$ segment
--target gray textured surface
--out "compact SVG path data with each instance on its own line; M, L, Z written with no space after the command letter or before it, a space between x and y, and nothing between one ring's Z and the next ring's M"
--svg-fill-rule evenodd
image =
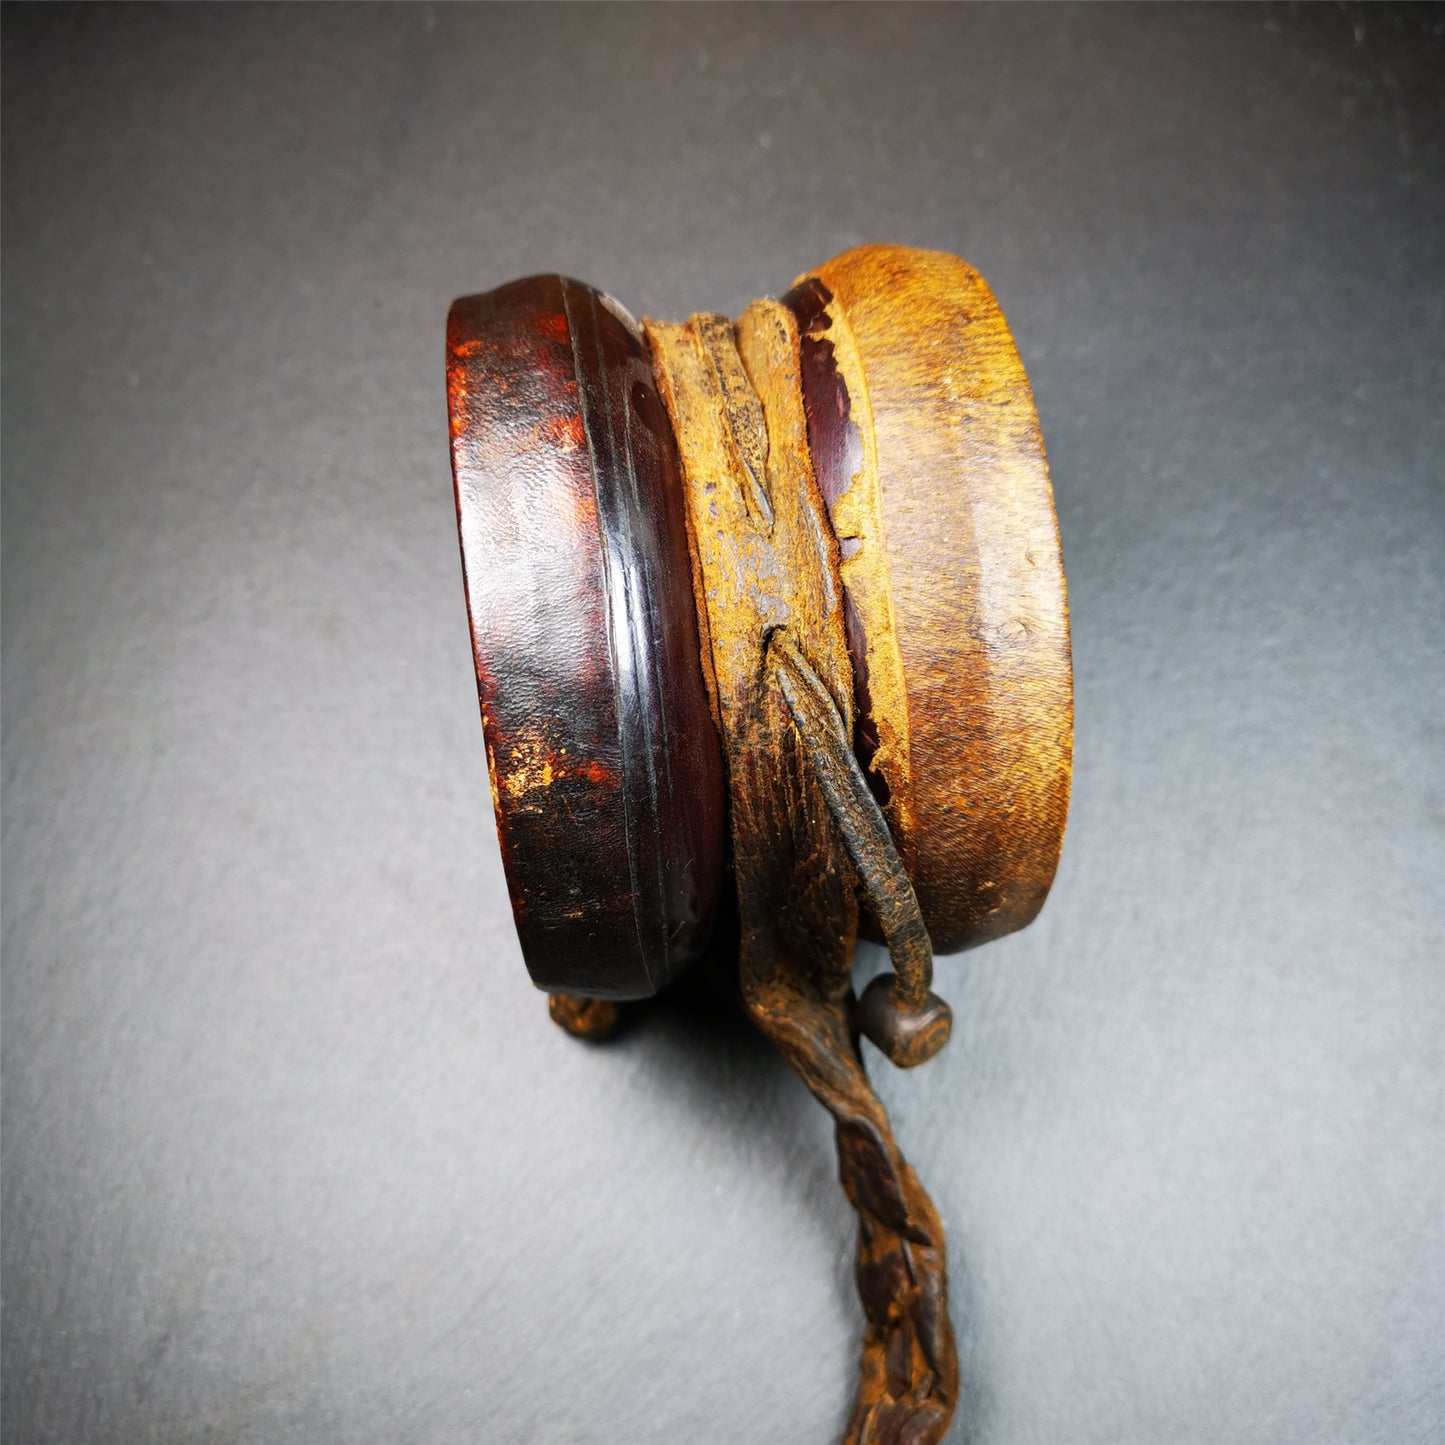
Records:
M968 1395L953 1439L974 1442L1429 1442L1445 1433L1443 559L1445 555L1445 71L1440 12L1120 10L472 11L412 9L6 14L4 43L4 1430L19 1442L829 1442L842 1425L858 1329L848 1227L821 1112L706 987L653 1008L618 1046L594 1051L560 1037L524 981L491 828L448 489L440 341L450 296L551 267L603 284L641 314L735 309L846 245L876 237L958 250L992 279L1032 374L1054 466L1076 629L1079 771L1056 893L1035 928L940 969L959 1022L948 1054L914 1077L880 1076L901 1137L947 1220Z

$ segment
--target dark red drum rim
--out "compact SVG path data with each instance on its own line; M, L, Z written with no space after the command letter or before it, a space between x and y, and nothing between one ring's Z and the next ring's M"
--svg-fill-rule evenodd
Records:
M501 851L523 955L534 983L549 990L620 999L654 994L705 949L725 870L725 803L721 753L705 690L675 446L638 327L620 306L590 286L549 274L455 301L448 320L447 362L453 469L474 660Z

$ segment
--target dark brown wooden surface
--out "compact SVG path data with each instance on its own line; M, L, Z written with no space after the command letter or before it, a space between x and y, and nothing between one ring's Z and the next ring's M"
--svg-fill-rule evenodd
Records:
M448 326L448 383L454 475L475 664L496 818L512 904L527 966L537 985L595 997L638 998L661 988L706 943L723 871L723 804L718 741L705 696L674 449L643 348L626 314L590 286L543 275L454 303Z

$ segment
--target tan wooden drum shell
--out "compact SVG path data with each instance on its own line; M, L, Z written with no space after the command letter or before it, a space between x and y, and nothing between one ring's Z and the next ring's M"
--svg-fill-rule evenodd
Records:
M1072 675L1064 576L1048 468L1028 381L1004 316L987 284L968 264L945 253L876 244L847 252L800 279L786 299L799 318L814 467L839 538L859 714L858 747L915 885L937 952L969 947L1026 926L1041 908L1056 870L1067 814L1072 762Z

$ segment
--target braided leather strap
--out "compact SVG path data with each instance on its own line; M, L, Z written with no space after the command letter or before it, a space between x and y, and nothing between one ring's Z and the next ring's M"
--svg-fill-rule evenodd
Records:
M959 1392L956 1349L948 1316L945 1245L937 1212L898 1149L882 1106L867 1080L857 1041L860 1026L902 1065L928 1058L948 1036L948 1009L931 994L931 951L913 890L851 752L852 685L839 590L837 548L812 476L801 393L797 322L786 306L755 301L734 326L722 316L697 316L682 325L644 322L659 387L678 440L708 687L727 762L733 854L741 922L740 981L749 1014L836 1120L841 1180L860 1221L857 1278L866 1320L858 1393L846 1437L847 1445L934 1445L947 1429ZM849 985L861 887L889 944L896 972L856 1005Z

